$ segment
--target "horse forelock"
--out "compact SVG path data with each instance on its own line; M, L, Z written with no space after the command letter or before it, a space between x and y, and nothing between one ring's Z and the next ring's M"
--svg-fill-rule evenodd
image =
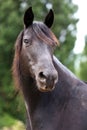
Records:
M44 23L40 22L34 22L32 26L33 28L33 30L38 38L45 42L45 43L56 46L57 45L59 45L58 39L56 37L53 33Z

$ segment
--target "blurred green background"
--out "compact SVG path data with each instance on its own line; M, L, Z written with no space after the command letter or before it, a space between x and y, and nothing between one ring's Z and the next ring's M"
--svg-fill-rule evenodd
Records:
M26 113L23 99L21 95L16 91L12 80L11 69L13 59L14 51L14 44L19 33L23 28L23 16L24 12L28 7L32 5L34 14L35 14L35 20L44 20L45 17L50 7L51 8L52 7L54 11L55 15L55 19L54 23L52 27L52 31L53 31L60 42L60 47L55 50L55 54L64 65L65 65L72 71L81 79L85 81L87 81L87 53L87 36L83 37L85 38L85 46L83 52L79 54L78 55L74 54L73 49L75 45L76 37L76 32L77 30L76 25L78 21L79 20L74 17L74 15L78 9L78 7L72 3L72 0L9 0L3 1L5 0L0 0L0 130L23 130L25 129L26 117L25 113Z

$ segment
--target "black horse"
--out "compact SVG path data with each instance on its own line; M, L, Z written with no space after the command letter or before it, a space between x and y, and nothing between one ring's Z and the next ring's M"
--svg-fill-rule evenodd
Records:
M15 54L13 64L13 75L16 86L21 90L24 96L25 103L27 112L27 130L87 130L87 86L84 82L80 80L62 64L60 62L54 55L53 57L53 51L56 45L59 44L57 39L53 33L51 32L50 28L53 22L54 16L53 12L51 9L45 19L44 23L42 22L33 22L34 16L33 12L31 7L27 9L24 15L24 25L25 25L24 29L19 35L16 42L15 49Z

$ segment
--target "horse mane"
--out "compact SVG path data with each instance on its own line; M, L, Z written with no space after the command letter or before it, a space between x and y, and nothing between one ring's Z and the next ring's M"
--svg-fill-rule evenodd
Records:
M53 33L46 25L41 22L34 22L32 26L33 30L34 31L36 36L40 39L46 43L52 45L56 45L54 46L59 45L59 43L56 37Z
M15 44L15 53L13 61L12 70L12 72L14 83L18 90L22 84L21 85L21 81L20 76L21 78L20 74L21 76L20 65L20 54L22 46L23 32L22 30L21 32L18 36Z

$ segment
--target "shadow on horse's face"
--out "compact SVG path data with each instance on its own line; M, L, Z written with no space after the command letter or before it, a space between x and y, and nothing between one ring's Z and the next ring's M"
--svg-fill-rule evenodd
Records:
M56 70L53 64L52 58L53 48L52 46L46 43L45 44L45 39L44 41L39 38L35 35L35 33L32 28L32 26L28 28L24 31L24 33L22 47L22 54L23 54L25 58L22 58L27 61L27 63L26 61L28 67L27 68L28 70L31 74L33 78L35 78L37 85L37 86L39 90L44 92L53 90L57 81L58 77L57 71Z

